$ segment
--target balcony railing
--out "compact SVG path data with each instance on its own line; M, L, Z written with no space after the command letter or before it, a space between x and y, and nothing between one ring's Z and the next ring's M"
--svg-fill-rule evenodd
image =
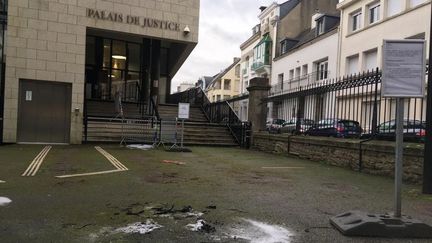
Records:
M288 80L278 84L272 85L269 95L270 96L276 96L291 92L298 89L300 87L305 86L321 81L327 80L329 76L330 72L328 71L324 71L326 72L315 72L300 76L292 78ZM321 77L327 77L323 79Z
M256 61L258 62L254 62L252 65L251 69L254 71L255 71L266 66L270 65L271 64L267 61L261 62L263 61Z

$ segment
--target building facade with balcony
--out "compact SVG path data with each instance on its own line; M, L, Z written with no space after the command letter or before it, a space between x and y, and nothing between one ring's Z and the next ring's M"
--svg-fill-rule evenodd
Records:
M338 0L328 1L308 0L306 1L292 1L289 8L281 8L281 16L276 26L277 32L276 37L277 43L274 47L275 56L272 63L271 84L272 88L270 92L272 99L268 106L268 118L277 118L288 119L293 109L292 105L288 103L280 96L300 87L333 77L336 73L337 67L338 33L339 16L336 7Z
M338 31L339 21L339 17L317 13L312 16L312 28L294 39L287 39L281 42L281 55L275 58L273 64L273 70L270 94L270 98L273 104L272 106L271 117L278 118L286 120L294 118L296 113L291 111L297 109L289 101L283 98L284 94L293 92L301 88L303 89L335 77L337 65ZM307 102L316 102L312 100Z
M200 1L163 1L137 0L133 1L111 0L81 0L69 1L47 0L8 0L2 0L2 52L5 52L1 74L0 136L5 143L41 143L78 144L87 139L86 119L106 109L105 116L114 117L119 111L118 104L131 104L131 109L143 105L148 107L155 103L164 103L171 88L171 80L198 42L198 33ZM139 109L137 116L142 117L143 109Z
M234 58L233 63L225 69L215 76L205 91L206 94L210 101L211 102L217 102L231 99L231 98L240 94L240 72L241 67L240 62L241 58Z
M240 63L241 67L240 82L240 96L245 96L248 94L247 87L249 86L250 80L256 77L256 73L252 69L253 60L254 56L254 47L259 43L261 35L260 28L260 23L252 29L252 35L249 39L242 43L240 47L241 53L241 59ZM244 99L240 100L240 104L238 104L239 108L238 114L239 118L243 121L248 121L248 98Z

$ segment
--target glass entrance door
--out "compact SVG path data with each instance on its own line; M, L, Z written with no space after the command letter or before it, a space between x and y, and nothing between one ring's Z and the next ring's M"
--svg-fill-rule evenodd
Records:
M109 100L113 100L120 95L122 100L128 102L138 102L143 98L142 81L142 62L141 58L142 44L104 38L93 36L87 36L86 73L86 99Z

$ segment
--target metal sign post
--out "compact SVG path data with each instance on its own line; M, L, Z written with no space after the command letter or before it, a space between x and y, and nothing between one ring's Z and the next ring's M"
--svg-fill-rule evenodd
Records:
M394 216L398 218L402 217L402 201L401 194L402 190L403 168L403 127L404 123L403 119L404 111L404 98L397 98L397 104L396 125L396 129L395 164L395 209Z
M331 224L341 231L344 235L355 236L403 237L416 238L432 238L432 227L410 217L402 215L402 199L403 163L404 109L404 98L423 98L425 89L425 77L424 73L425 63L425 40L384 40L383 49L383 60L381 97L397 98L395 161L395 208L393 214L374 214L356 211L348 212L334 217L330 219Z
M184 125L185 119L189 119L190 111L190 103L179 103L178 118L182 120L182 126L181 143L181 148L183 148L184 136Z

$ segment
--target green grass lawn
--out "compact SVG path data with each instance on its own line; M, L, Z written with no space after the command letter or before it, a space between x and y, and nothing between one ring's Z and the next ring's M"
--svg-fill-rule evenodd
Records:
M229 238L234 230L242 227L243 218L285 227L294 235L289 239L293 242L377 242L372 239L343 237L329 225L328 220L331 216L354 209L377 213L391 212L393 204L393 183L391 179L368 175L299 159L273 155L250 150L230 148L192 147L192 153L175 153L158 150L141 151L129 149L115 145L100 146L128 167L129 171L111 174L61 179L54 177L60 175L101 171L114 169L111 163L90 145L74 146L54 146L35 177L21 177L22 173L44 146L10 145L0 147L0 179L7 182L0 184L0 196L11 198L12 203L0 208L0 236L1 242L159 242L247 242L247 240ZM404 187L403 212L432 224L432 198L419 194L419 186L409 185ZM115 231L134 222L143 222L150 220L164 227L147 234L127 234ZM196 222L198 218L202 218L215 228L215 232L192 232L185 226ZM190 205L192 215L201 212L202 216L186 215L179 211ZM184 162L185 165L162 163L163 159ZM407 242L401 241L379 239L379 242ZM266 168L262 167L289 167L285 168ZM159 214L164 210L170 213Z

